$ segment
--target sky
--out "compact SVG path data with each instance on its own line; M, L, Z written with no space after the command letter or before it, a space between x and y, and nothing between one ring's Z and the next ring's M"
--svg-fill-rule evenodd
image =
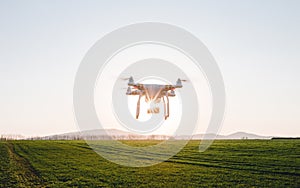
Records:
M184 1L167 0L163 1L143 1L139 0L119 1L114 0L104 1L30 0L26 1L0 0L0 134L21 134L27 136L45 135L76 131L77 129L73 112L73 88L74 80L79 64L90 47L98 40L106 34L120 27L134 23L143 22L161 22L176 25L185 29L197 36L208 48L217 62L223 75L226 91L226 114L220 134L227 134L242 131L263 135L286 136L300 136L300 77L299 73L300 69L300 1L294 0L230 0L218 1L214 0L200 1L196 0Z

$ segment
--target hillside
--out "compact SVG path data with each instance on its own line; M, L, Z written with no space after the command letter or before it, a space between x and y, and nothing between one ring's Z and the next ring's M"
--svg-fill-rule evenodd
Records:
M191 137L184 135L178 135L173 137L166 135L145 135L135 134L128 132L120 130L114 129L98 129L96 130L91 130L79 132L74 132L62 134L53 135L42 137L35 137L30 139L37 140L83 140L81 139L88 140L109 140L113 139L124 140L163 140L167 139L184 140L193 139L191 140L212 139L216 139L220 140L225 139L223 140L230 139L271 139L271 136L262 136L254 134L243 132L237 132L232 134L226 135L204 134L196 134Z

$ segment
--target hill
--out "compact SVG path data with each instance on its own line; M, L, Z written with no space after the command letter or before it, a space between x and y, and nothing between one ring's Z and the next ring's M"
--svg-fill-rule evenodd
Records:
M223 140L230 139L271 139L271 136L262 136L250 133L242 132L237 132L232 134L226 135L204 134L196 134L192 136L182 135L177 135L173 137L166 135L144 135L136 134L120 130L114 129L99 129L95 130L90 130L79 132L74 132L62 134L53 135L42 137L35 137L29 139L36 140L91 140L110 140L114 139L123 140L163 140L167 139L184 140L193 139L191 140L212 139L216 139L220 140L225 139Z

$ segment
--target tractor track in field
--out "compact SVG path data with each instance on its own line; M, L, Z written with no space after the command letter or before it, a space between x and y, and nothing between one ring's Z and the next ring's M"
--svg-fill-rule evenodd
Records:
M32 166L28 160L24 157L20 155L16 152L14 144L8 142L6 145L10 163L10 172L12 172L12 178L16 180L16 187L44 187L43 185L43 181L39 174Z

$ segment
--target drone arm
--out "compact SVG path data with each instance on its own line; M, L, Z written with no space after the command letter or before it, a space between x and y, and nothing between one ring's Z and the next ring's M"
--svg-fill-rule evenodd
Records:
M126 95L139 95L143 94L143 91L139 90L133 90L133 92L129 86L126 93Z

